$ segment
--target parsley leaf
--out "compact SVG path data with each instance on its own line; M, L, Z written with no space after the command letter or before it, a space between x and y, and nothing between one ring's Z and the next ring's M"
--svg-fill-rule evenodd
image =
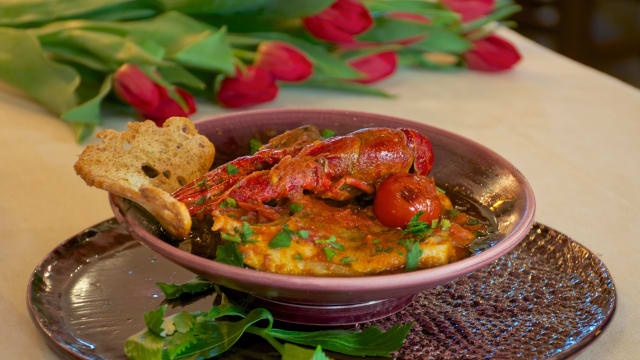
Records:
M407 248L406 263L405 267L406 271L412 271L416 269L419 263L419 260L422 254L422 251L419 246L418 242L414 242L410 248Z
M309 235L309 231L307 230L301 230L297 232L297 234L298 236L303 239L307 239Z
M293 258L295 259L293 260L299 261L303 260L303 257L301 253L297 253Z
M340 261L345 264L348 264L352 262L357 260L357 258L345 256L347 257L341 257Z
M333 249L329 247L324 247L323 249L327 260L331 261L332 259L336 254L337 253L336 250Z
M253 138L252 137L249 141L249 151L251 155L255 154L263 144L262 144L260 140Z
M227 172L229 175L233 175L239 173L239 169L237 167L230 163L228 163L226 167L227 171Z
M302 210L303 208L304 207L300 204L295 203L291 203L290 205L289 203L289 209L291 213L296 213Z
M193 295L207 291L213 288L214 284L208 280L201 277L196 277L196 278L185 283L181 284L172 284L161 282L157 282L156 284L160 289L163 293L166 299L171 300L178 298L184 294L188 294Z
M204 203L207 198L207 197L208 196L204 195L197 200L195 202L196 205L200 205L204 204Z
M418 219L425 213L423 212L419 212L411 218L409 222L406 226L404 230L403 230L405 234L410 234L414 236L420 236L425 235L431 232L431 224L424 222Z
M216 250L216 261L230 265L242 267L244 262L244 256L239 250L236 242L227 241L226 242L219 244Z
M334 136L335 136L335 131L334 131L330 129L322 129L321 132L321 136L326 139L330 138Z
M163 328L163 324L164 320L163 319L166 311L167 305L163 305L163 306L157 309L144 314L144 322L147 327L148 331L158 336L162 336Z
M315 243L318 244L331 243L335 243L336 241L336 239L334 235L332 235L327 239L323 239L315 240Z
M231 198L226 198L221 202L220 207L223 208L227 207L231 208L235 208L237 207L237 203L235 199Z
M443 231L447 231L451 226L451 224L450 220L447 219L443 219L441 223L441 228Z
M278 248L289 247L292 239L290 231L286 230L282 230L272 238L268 245L271 249Z
M250 225L245 221L242 223L242 227L240 233L241 239L243 243L249 243L251 237L254 233Z

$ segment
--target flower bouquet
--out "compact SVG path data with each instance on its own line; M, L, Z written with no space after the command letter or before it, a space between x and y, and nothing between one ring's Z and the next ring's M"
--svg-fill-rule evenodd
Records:
M36 0L25 3L13 2L0 4L0 80L19 89L71 124L79 141L85 140L101 122L100 111L102 103L130 105L140 117L154 120L160 125L169 116L187 116L197 111L194 96L209 98L225 107L238 108L270 101L276 97L280 86L306 86L384 96L389 94L370 85L393 74L399 65L441 70L464 68L493 72L507 70L519 61L520 55L511 44L493 33L503 20L521 8L510 0L443 0L435 1L407 0L242 0L234 1L212 0Z

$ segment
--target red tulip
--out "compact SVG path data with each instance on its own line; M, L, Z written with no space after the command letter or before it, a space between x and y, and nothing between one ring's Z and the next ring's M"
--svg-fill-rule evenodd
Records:
M360 2L353 0L336 0L330 7L315 15L303 19L303 22L309 32L315 36L322 39L333 42L342 43L355 42L354 35L360 34L366 30L373 24L373 20L367 9Z
M463 22L468 22L483 17L488 14L491 13L494 7L494 0L442 0L442 2L446 7L455 12L461 15Z
M501 71L509 69L515 65L521 58L521 56L515 47L510 42L495 35L491 35L473 42L473 48L465 53L463 56L469 68L477 71L494 72Z
M161 99L155 108L149 111L141 110L141 113L144 118L153 120L158 126L162 126L165 120L173 116L179 116L186 117L191 114L195 113L197 109L194 98L186 91L180 88L176 88L177 93L182 97L187 106L187 112L182 108L179 103L168 96L167 91L164 87L158 86L162 95Z
M257 57L254 66L265 69L272 73L277 80L296 82L306 80L312 73L312 64L306 56L295 47L286 43L275 41L267 41L260 44L257 51Z
M114 73L113 87L116 94L124 101L136 108L146 111L151 110L156 107L160 99L161 95L157 85L139 68L135 65L131 64L124 64Z
M222 82L218 91L217 98L220 103L226 107L240 107L249 106L273 100L276 96L278 92L278 88L275 82L275 77L268 71L262 68L254 66L247 66L244 72L236 68L236 76L225 78Z
M362 79L354 79L353 81L365 84L372 83L382 79L392 74L395 70L397 66L397 56L395 52L391 51L386 51L362 57L349 61L349 65L366 74L366 77Z
M182 89L176 88L177 93L181 96L187 106L186 112L174 99L170 98L165 88L155 83L138 67L132 64L124 64L115 72L113 82L114 90L121 99L135 108L140 112L142 116L148 119L154 120L158 126L161 126L167 118L174 116L188 116L196 111L196 106L195 101L189 93Z

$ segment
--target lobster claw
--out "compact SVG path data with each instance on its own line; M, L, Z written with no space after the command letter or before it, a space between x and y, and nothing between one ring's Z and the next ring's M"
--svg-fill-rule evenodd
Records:
M413 167L415 172L420 175L427 176L433 167L434 159L431 143L428 138L412 129L402 128L401 130L404 134L407 140L407 144L413 153L414 155Z

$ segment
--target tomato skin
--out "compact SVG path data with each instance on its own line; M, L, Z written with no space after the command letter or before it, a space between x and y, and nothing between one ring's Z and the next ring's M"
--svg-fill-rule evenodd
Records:
M390 227L403 227L419 212L425 212L418 220L429 222L440 217L441 213L441 204L433 178L412 174L402 173L393 175L384 180L382 184L378 187L373 206L374 213L380 222L384 225Z

